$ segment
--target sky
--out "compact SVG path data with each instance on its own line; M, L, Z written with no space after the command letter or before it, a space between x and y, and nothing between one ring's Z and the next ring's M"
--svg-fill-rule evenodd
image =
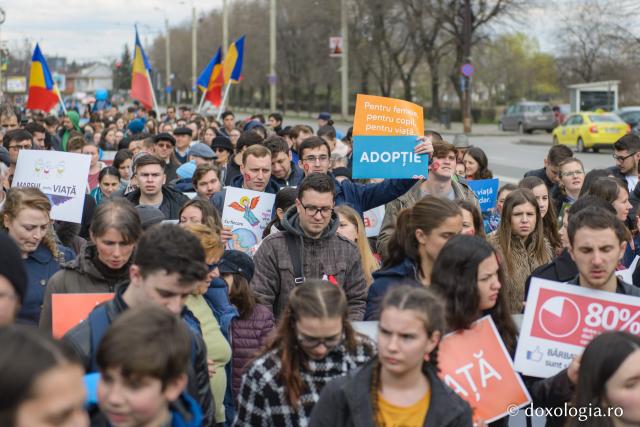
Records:
M71 61L85 62L99 60L110 62L121 55L124 43L128 43L130 48L134 41L134 24L137 23L143 44L147 45L158 35L164 33L164 18L168 15L170 26L176 26L191 20L191 8L195 5L198 16L215 8L222 9L222 0L42 0L0 0L0 7L5 10L6 20L0 27L0 39L12 50L18 46L22 46L26 38L33 47L37 41L46 57L62 56ZM499 31L523 31L537 38L543 51L553 51L552 25L548 25L554 15L547 8L539 8L530 11L525 23L508 24L500 27ZM227 0L230 4L234 0Z
M216 8L222 9L222 0L62 0L0 0L0 8L4 9L6 17L4 22L0 27L0 39L11 49L22 44L27 38L32 46L38 41L45 56L63 56L79 62L102 59L107 62L120 56L125 42L131 47L134 42L134 24L137 24L143 44L150 43L156 36L165 32L164 18L168 15L170 26L176 26L191 20L192 6L195 6L198 15Z

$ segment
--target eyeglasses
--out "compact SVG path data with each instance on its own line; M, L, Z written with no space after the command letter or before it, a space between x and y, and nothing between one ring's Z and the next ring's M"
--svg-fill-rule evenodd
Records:
M305 206L300 200L300 203L305 210L305 213L310 216L314 216L320 213L322 217L329 217L332 213L334 209L333 207L321 207L319 208L315 206Z
M10 145L9 148L11 150L18 150L25 149L29 149L33 146L30 144L17 144L15 145Z
M619 156L615 154L612 155L615 161L622 162L627 159L635 155L637 153L635 152L632 153L626 156Z
M317 163L315 162L325 163L329 161L329 156L327 155L314 156L312 155L313 156L308 156L304 158L303 157L303 162L308 163Z
M343 332L341 332L335 336L327 337L312 337L304 335L305 334L298 333L296 337L301 346L308 349L312 349L316 348L321 345L324 345L327 349L331 349L341 344L344 338Z
M579 176L584 174L584 171L580 170L577 170L573 171L565 172L561 173L562 178L563 177L566 177Z
M208 267L208 271L211 272L218 268L219 268L220 262L213 262L215 263L207 264Z
M167 144L157 143L156 146L161 149L169 149L173 148L173 145L169 143Z
M215 149L214 147L214 151L219 153L222 152L229 151L225 148L216 147Z

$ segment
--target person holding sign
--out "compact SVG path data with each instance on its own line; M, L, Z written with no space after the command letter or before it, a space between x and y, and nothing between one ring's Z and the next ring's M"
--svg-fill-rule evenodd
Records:
M62 265L61 270L54 274L47 285L39 325L42 330L51 333L52 329L52 294L91 293L113 293L117 285L127 280L129 276L130 261L137 242L143 233L141 223L137 210L123 198L103 203L96 210L90 228L91 241L82 247L82 252L71 262Z
M360 184L347 180L339 182L331 175L335 182L336 190L335 205L347 204L354 208L361 216L366 211L392 201L406 193L417 181L413 179L387 179L379 183L369 184ZM299 163L306 177L314 173L329 174L331 154L331 150L328 143L324 139L314 136L306 139L300 144L299 151L300 158ZM415 154L430 154L434 151L431 140L426 137L417 137L417 143L414 149Z
M358 370L331 382L323 390L311 416L310 425L317 427L350 427L359 425L394 426L426 426L453 427L472 426L472 414L469 405L438 378L438 346L445 329L444 304L428 289L400 286L390 291L384 298L378 329L378 356Z
M433 196L426 196L411 208L404 209L398 217L396 230L389 243L389 252L392 256L384 262L382 269L373 274L374 281L369 289L365 316L365 320L375 320L379 319L380 304L384 296L390 288L402 284L411 284L417 287L430 285L433 265L443 247L448 240L462 231L462 214L460 209L453 201Z
M568 236L570 244L569 251L578 268L578 277L568 283L587 288L634 296L640 296L640 288L624 282L615 275L616 268L624 253L628 236L628 231L620 219L604 209L595 207L589 207L569 217Z
M599 409L605 414L609 412L609 416L601 418L589 419L590 425L605 426L635 426L640 425L640 361L640 338L625 332L605 332L591 341L582 355L573 407L580 409L589 408L594 412ZM573 427L584 425L585 418L579 416L568 418L566 426Z
M46 195L36 188L30 187L23 188L12 188L8 193L2 212L2 224L0 228L13 238L20 250L28 276L27 289L16 322L37 326L39 319L47 282L60 268L60 262L69 261L74 257L73 251L56 243L50 224L51 203Z
M508 299L511 314L521 313L525 297L524 292L525 281L535 268L547 263L553 258L553 248L544 236L539 206L534 194L529 189L519 189L514 191L506 198L499 227L496 233L489 236L489 241L501 252L505 265L506 278L504 283Z
M401 210L414 206L417 201L428 195L441 197L451 200L468 200L478 205L477 197L467 184L455 178L456 150L453 144L441 140L433 142L433 160L429 168L429 173L427 179L421 180L414 184L412 188L403 195L388 203L385 207L385 214L376 245L377 251L385 261L390 255L387 246L396 227L396 220Z
M231 187L247 189L259 192L264 192L274 194L278 192L279 187L271 178L272 165L271 160L271 153L269 149L259 144L249 146L242 152L242 164L240 168L241 175L234 177ZM224 188L212 196L210 200L213 205L218 211L221 216L223 214L226 189Z

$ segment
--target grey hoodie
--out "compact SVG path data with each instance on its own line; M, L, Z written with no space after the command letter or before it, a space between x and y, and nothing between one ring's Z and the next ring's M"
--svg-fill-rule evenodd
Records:
M287 304L289 292L296 286L293 262L289 255L287 234L292 235L299 241L298 248L305 279L320 279L324 276L335 281L345 292L348 300L350 320L362 320L366 303L366 284L361 266L361 257L356 245L336 233L339 223L334 215L322 235L317 240L306 236L300 226L298 214L295 208L288 210L282 221L284 231L269 235L263 240L254 257L255 273L250 285L266 306L273 310L276 320Z

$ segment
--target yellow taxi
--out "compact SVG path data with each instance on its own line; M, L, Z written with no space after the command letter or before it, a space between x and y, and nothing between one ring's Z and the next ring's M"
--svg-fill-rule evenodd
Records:
M556 127L552 133L554 145L560 144L575 147L576 151L581 152L585 152L591 149L595 153L601 148L610 148L618 139L631 131L629 125L614 113L604 112L581 112L569 115L562 125Z

